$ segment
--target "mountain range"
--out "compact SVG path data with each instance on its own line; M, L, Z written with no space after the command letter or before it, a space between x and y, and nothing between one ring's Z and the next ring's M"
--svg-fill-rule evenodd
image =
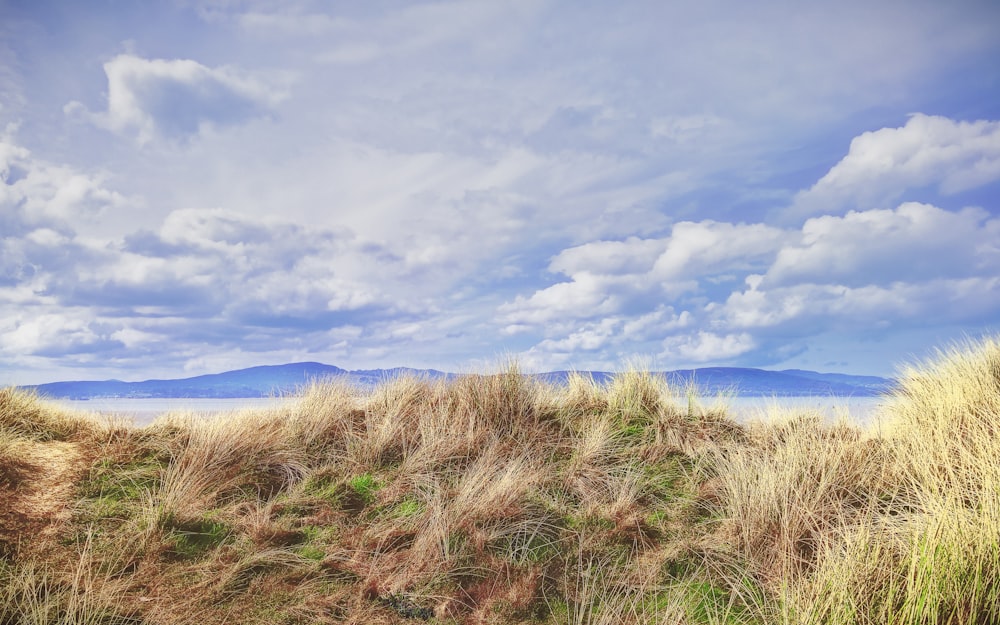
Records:
M369 388L387 380L404 375L413 375L431 379L449 379L464 375L428 369L399 368L366 370L346 370L339 367L313 362L302 362L279 365L261 366L188 378L129 382L115 380L93 381L65 381L22 387L47 397L71 399L124 398L253 398L296 394L305 386L315 381L336 380L364 388ZM658 372L670 384L682 390L695 386L702 395L733 394L740 396L877 396L892 388L893 380L880 377L818 372L794 369L775 371L752 368L724 367L704 368ZM571 371L555 371L531 375L546 382L564 384ZM581 371L603 385L610 382L615 373L600 371Z

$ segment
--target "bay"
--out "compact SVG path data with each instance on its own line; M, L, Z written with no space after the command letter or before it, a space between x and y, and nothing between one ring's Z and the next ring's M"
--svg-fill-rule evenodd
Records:
M207 417L245 409L274 408L293 404L298 398L289 398L102 398L83 400L54 399L50 401L77 411L128 419L140 426L148 425L159 416L168 413L184 413Z

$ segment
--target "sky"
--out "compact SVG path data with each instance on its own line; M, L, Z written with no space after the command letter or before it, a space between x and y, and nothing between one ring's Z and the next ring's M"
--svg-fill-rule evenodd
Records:
M1000 332L1000 8L996 1L852 0L817 2L717 0L596 2L575 0L407 1L131 0L0 0L0 385L80 379L183 377L260 365L312 360L354 369L402 366L476 372L513 358L527 371L741 366L886 375L953 342Z

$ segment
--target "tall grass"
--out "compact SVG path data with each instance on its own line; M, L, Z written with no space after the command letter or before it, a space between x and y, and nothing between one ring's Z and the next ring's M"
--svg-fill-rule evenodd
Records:
M80 545L76 561L68 570L60 571L32 560L13 564L0 559L0 622L22 625L127 625L135 622L130 616L122 588L113 580L102 577L92 558L89 540Z
M777 588L785 580L810 571L816 564L819 553L826 548L840 527L858 522L867 512L867 503L885 489L881 466L884 460L879 442L848 426L825 427L819 415L774 415L770 422L752 424L745 441L737 445L722 447L715 452L714 469L720 478L722 495L720 508L737 539L736 544L746 555L760 578Z
M176 440L172 458L162 473L157 490L151 494L149 501L153 524L160 525L197 518L212 508L248 496L266 500L302 478L306 470L302 451L294 447L286 437L286 426L279 413L246 411L231 415L226 419L206 420L192 417L177 425L185 433Z
M892 482L871 505L866 519L843 528L840 541L829 549L822 567L806 586L805 599L797 597L798 612L809 622L933 623L1000 623L1000 344L990 338L978 344L966 344L938 354L936 360L905 369L886 412L886 470Z
M8 436L15 435L33 440L64 440L88 427L90 423L85 419L61 409L57 406L41 399L34 393L12 388L1 388L0 393L0 431L6 432Z
M1 494L24 508L37 493L46 445L77 445L90 471L79 471L71 519L57 534L36 537L16 514L0 514L0 545L49 540L32 550L8 549L0 561L0 622L99 622L199 623L398 622L429 617L445 623L690 623L699 624L1000 623L1000 344L991 340L942 353L936 360L905 370L875 429L828 423L809 413L772 414L757 423L736 423L719 406L704 407L654 375L633 369L603 385L576 373L561 387L543 385L512 367L495 374L462 376L447 383L402 376L367 392L336 384L314 384L286 408L233 413L208 420L173 413L142 429L118 422L95 425L15 390L0 393L0 478ZM67 552L85 536L85 558Z

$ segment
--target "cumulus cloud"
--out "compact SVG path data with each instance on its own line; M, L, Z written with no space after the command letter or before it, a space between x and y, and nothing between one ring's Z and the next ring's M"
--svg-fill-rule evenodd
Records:
M665 297L672 298L687 292L696 292L706 280L727 281L731 272L766 267L779 249L779 244L788 235L783 230L760 224L733 224L711 221L678 223L673 226L670 236L658 239L629 238L623 241L598 241L563 250L552 259L548 270L566 275L570 280L544 288L527 297L521 295L499 308L503 321L526 329L531 324L541 324L568 318L589 318L625 311L637 306L649 306Z
M105 350L110 347L121 347L122 343L115 340L94 321L86 311L62 311L32 316L25 315L14 319L9 330L1 333L5 347L4 351L12 354L61 357L67 355L84 354Z
M559 283L534 293L530 297L519 296L512 302L503 305L499 308L503 319L506 323L520 326L526 324L543 324L550 321L568 318L585 318L611 314L619 311L624 304L622 293L626 291L627 287L623 280L597 276L585 272L573 276L573 281ZM634 284L632 288L641 288L641 284Z
M630 237L623 241L596 241L564 250L554 257L549 266L549 270L572 276L586 272L591 274L620 275L647 271L662 253L667 245L667 241L662 239L641 239L637 237Z
M59 276L66 276L79 265L86 267L93 258L94 250L77 238L76 227L98 220L105 211L126 201L122 195L106 187L102 175L78 171L69 167L52 164L37 158L28 150L16 143L9 133L0 138L0 307L4 303L17 305L13 310L19 314L28 306L39 301L52 303L48 291Z
M350 276L341 275L338 259L368 257L376 263L377 249L367 249L348 233L314 229L276 220L262 220L219 209L182 209L169 214L159 230L128 239L120 253L127 262L107 265L86 278L87 285L97 300L104 300L115 290L137 288L201 294L198 299L204 303L211 302L216 314L240 320L245 323L267 325L291 320L328 319L331 312L356 311L369 306L388 307L390 300L375 288Z
M968 208L953 212L932 205L909 202L895 208L850 212L845 216L824 216L808 220L802 228L800 242L783 247L763 280L768 287L798 282L827 282L853 286L868 284L886 284L896 281L925 281L943 277L960 277L995 272L1000 265L1000 221L981 208Z
M773 256L775 250L787 234L780 229L763 224L735 224L710 221L696 222L681 222L674 226L665 250L657 259L652 268L652 277L667 280L683 280L736 271L743 271L766 264Z
M748 352L756 347L756 342L748 332L720 334L702 330L695 333L675 336L666 338L662 344L663 350L659 357L669 362L690 362L699 363L716 362L729 360Z
M989 323L1000 311L1000 217L980 207L945 207L925 202L904 201L891 208L877 205L922 186L933 185L944 195L1000 180L1000 122L963 122L915 114L904 127L883 129L856 137L847 156L796 201L833 213L811 217L799 226L778 227L761 223L733 223L711 220L677 222L666 237L591 242L564 250L552 258L549 269L565 279L509 301L499 308L501 322L510 323L509 332L540 338L528 351L531 362L561 362L573 352L592 353L596 361L630 351L657 353L665 363L740 362L744 359L781 359L808 349L808 342L832 332L857 337L921 327L951 327ZM648 316L657 305L680 311L672 323L650 325L652 332L630 337L624 328Z
M400 294L388 295L374 278L399 273L399 259L372 242L361 241L345 229L307 227L278 219L262 219L223 209L181 209L170 212L155 230L140 230L120 239L83 238L73 227L100 214L104 207L124 201L120 195L105 188L100 177L43 162L8 138L0 142L0 296L0 351L8 363L43 357L62 362L130 362L154 354L183 363L206 344L249 351L347 349L356 337L336 332L341 328L370 328L421 309L421 302Z
M692 318L688 310L677 314L672 307L661 305L651 312L633 317L620 315L611 316L578 325L563 338L543 340L537 347L544 352L561 352L571 355L578 352L596 351L611 346L621 346L631 342L642 341L661 337L666 334L688 326Z
M1000 308L1000 277L970 277L969 278L937 279L915 283L897 282L885 285L871 284L855 287L834 284L802 284L765 290L759 290L760 281L749 279L749 289L732 293L723 306L717 309L717 319L732 328L749 329L777 328L784 337L803 337L834 329L862 334L906 327L929 325L946 325L965 322L979 323L988 321Z
M209 68L193 60L183 59L146 59L129 54L120 54L103 65L108 82L108 107L105 112L87 113L82 104L74 101L65 106L66 113L83 115L98 125L119 133L135 133L140 145L160 136L175 139L185 139L198 134L206 126L218 127L239 124L258 117L266 116L283 97L282 93L259 80L229 67Z
M950 211L931 205L910 202L893 209L855 210L842 217L826 216L808 220L801 229L798 240L784 245L766 273L746 275L744 289L732 291L722 304L712 303L707 318L724 327L778 337L787 342L831 332L871 336L907 328L989 323L1000 311L1000 280L995 269L1000 263L1000 220L981 209L972 208Z
M66 166L56 165L34 157L29 150L17 144L10 131L0 137L0 224L4 236L10 237L26 233L36 227L52 229L64 233L72 231L72 226L98 217L109 208L123 204L127 200L120 194L107 188L103 175L83 173Z
M800 228L782 229L761 225L679 222L669 237L653 240L599 241L571 248L555 256L550 266L570 279L539 290L529 297L521 296L500 307L501 320L514 325L508 331L544 337L526 352L529 363L561 363L576 355L593 353L596 361L607 362L616 354L656 352L664 363L736 362L752 355L780 358L806 348L797 341L834 331L860 336L910 327L985 323L1000 311L1000 280L995 269L1000 263L1000 219L977 207L950 211L933 205L909 202L892 209L876 209L810 219ZM686 288L663 288L684 283Z
M810 188L797 194L791 212L796 215L807 215L819 213L839 213L851 208L879 208L903 195L907 190L933 187L946 196L1000 180L1000 121L958 121L944 117L913 114L904 126L866 132L852 140L847 155Z

